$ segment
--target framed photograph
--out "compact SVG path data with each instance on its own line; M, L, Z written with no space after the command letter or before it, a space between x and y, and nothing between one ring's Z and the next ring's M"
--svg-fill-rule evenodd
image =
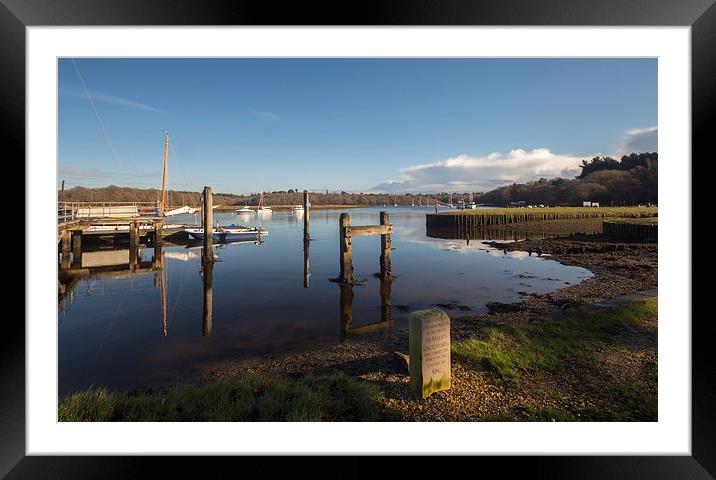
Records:
M692 321L692 160L714 127L716 10L712 0L633 2L552 1L542 5L511 0L498 5L463 1L362 4L345 15L308 4L277 9L248 2L1 1L4 127L25 161L26 324L7 322L3 352L0 473L8 478L132 476L167 455L477 455L498 468L505 455L556 478L713 478L716 474L713 369L705 318ZM366 462L351 461L359 473Z

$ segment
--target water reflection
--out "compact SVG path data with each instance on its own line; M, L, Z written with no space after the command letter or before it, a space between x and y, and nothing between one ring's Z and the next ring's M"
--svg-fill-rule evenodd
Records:
M531 230L527 228L516 229L494 228L479 227L465 228L438 227L426 226L426 236L432 238L438 239L461 240L465 240L466 245L470 246L470 240L484 240L515 241L531 239L540 239L562 237L572 235L572 233L548 233ZM600 233L598 229L587 233Z
M173 382L222 362L292 354L371 332L387 333L392 325L405 325L409 312L447 302L467 306L474 312L484 312L488 301L518 302L523 292L547 292L588 277L590 272L519 252L504 253L471 239L447 240L426 236L424 210L391 208L390 220L394 227L391 258L383 258L382 267L392 266L401 279L376 272L378 251L388 252L375 235L354 243L354 273L363 285L341 286L328 281L338 275L339 217L345 210L311 211L310 239L306 240L301 217L292 212L276 212L270 216L240 222L252 226L261 221L271 233L254 249L240 242L213 245L213 262L202 261L208 256L200 243L164 238L164 245L142 244L131 250L126 240L99 244L85 238L79 252L68 244L66 255L59 256L59 389L62 394L96 385L122 389L149 387ZM354 225L374 225L382 208L350 210ZM238 223L236 214L215 214L222 224Z
M304 235L303 246L303 288L309 288L310 284L310 239L306 239Z
M340 293L339 297L340 307L340 333L339 338L341 342L346 340L353 336L372 333L381 332L385 333L389 331L393 324L392 306L391 297L393 277L390 275L383 275L380 282L380 321L370 323L356 327L353 326L353 311L354 283L339 284Z

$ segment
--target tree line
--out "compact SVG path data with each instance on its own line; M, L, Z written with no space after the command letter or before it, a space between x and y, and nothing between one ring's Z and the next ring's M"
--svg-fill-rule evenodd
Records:
M658 153L634 153L622 156L620 160L609 157L595 157L590 160L584 160L580 166L582 172L574 179L555 178L551 179L540 178L536 181L506 186L478 195L476 201L486 204L500 206L508 206L512 204L580 205L585 201L598 202L603 205L629 205L651 203L658 203Z
M611 157L596 157L582 162L580 175L573 179L558 178L548 179L544 178L522 184L515 183L483 193L461 193L399 194L310 191L310 202L315 205L357 205L362 206L405 205L434 205L436 196L441 204L445 204L451 201L455 204L460 200L469 201L471 194L477 203L498 206L508 206L512 204L581 205L583 201L593 201L605 205L657 203L658 195L658 153L633 153L618 160ZM160 189L143 189L111 186L98 188L75 187L58 193L60 201L80 202L159 202L161 195ZM297 205L302 203L302 189L293 189L264 192L264 202L268 205ZM213 201L215 205L256 206L259 202L260 192L242 195L216 192ZM168 206L200 205L201 192L169 190L166 200Z

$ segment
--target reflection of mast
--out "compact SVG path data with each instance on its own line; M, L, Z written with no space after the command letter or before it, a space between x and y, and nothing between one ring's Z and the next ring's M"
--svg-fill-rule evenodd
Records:
M203 312L202 333L204 337L210 337L212 329L213 303L213 285L212 287L213 267L214 263L213 258L208 258L204 251L202 254L202 269L203 291Z
M160 276L160 280L161 298L162 304L163 326L163 334L166 338L167 334L167 313L166 290L166 284L164 267L163 260L162 256L164 256L160 248L159 253L159 264L161 269Z

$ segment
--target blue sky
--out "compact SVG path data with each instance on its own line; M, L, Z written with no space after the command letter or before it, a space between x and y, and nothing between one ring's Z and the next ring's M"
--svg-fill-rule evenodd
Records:
M657 59L87 59L59 59L59 180L66 179L66 185L102 186L110 184L148 188L161 186L164 129L169 131L171 142L168 181L170 188L197 190L211 184L216 192L243 193L294 188L358 191L480 191L515 182L541 177L574 176L580 160L599 154L617 155L634 150L657 151Z

